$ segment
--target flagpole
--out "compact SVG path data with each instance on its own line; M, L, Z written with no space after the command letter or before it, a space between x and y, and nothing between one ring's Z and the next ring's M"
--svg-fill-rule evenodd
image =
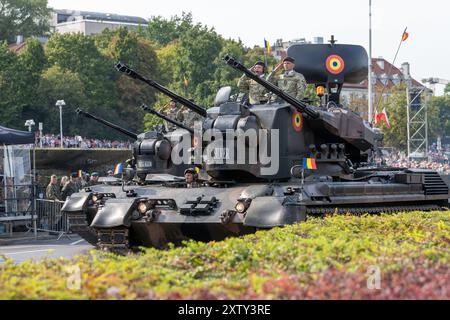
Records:
M369 0L369 48L368 69L368 121L371 125L373 121L373 109L372 88L372 0Z
M386 75L390 75L390 74L392 70L395 65L396 60L398 56L399 51L403 42L404 42L404 37L407 31L407 27L406 27L402 35L402 39L401 39L399 44L395 55L392 63L390 66L389 70ZM378 108L383 97L383 95L388 83L388 81L386 81L382 89L381 94L377 102L376 108Z
M266 68L268 67L267 63L267 59L266 52L268 49L266 44L266 40L264 37L264 62L266 66Z

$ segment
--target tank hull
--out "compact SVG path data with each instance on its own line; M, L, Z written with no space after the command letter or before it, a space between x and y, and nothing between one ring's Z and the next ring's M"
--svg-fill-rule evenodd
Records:
M63 210L68 213L73 231L78 233L89 242L103 248L116 251L142 246L163 249L170 243L180 245L183 241L191 239L199 241L219 241L228 237L245 235L260 229L265 229L297 223L305 220L309 216L322 216L332 214L373 214L403 211L426 210L437 210L448 207L449 192L447 184L432 171L399 171L397 172L384 172L374 180L358 181L301 181L297 179L281 183L256 183L217 187L211 186L196 188L175 187L168 185L138 186L130 187L95 186L90 192L77 193L67 200ZM92 201L94 196L105 195L102 200ZM145 210L139 211L139 206L142 202L146 204ZM237 203L243 203L244 208L238 208Z

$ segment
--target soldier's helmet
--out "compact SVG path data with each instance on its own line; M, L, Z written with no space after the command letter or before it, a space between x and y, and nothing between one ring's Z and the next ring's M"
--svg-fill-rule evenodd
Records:
M198 173L196 168L192 167L188 168L184 171L184 176L189 173L193 175L194 180L196 180L198 177Z

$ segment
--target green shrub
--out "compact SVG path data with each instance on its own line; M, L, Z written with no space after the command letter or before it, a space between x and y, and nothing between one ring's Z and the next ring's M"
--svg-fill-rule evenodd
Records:
M418 212L376 216L334 216L323 219L313 218L307 222L219 242L204 243L191 241L180 247L167 250L145 249L143 253L124 257L92 250L89 254L71 259L46 260L39 262L27 262L17 265L8 259L0 266L0 299L120 299L229 298L247 299L353 298L449 298L449 274L450 212L440 212ZM366 283L368 266L378 266L381 272L381 290L368 291ZM67 267L79 267L81 278L80 289L71 289L68 283L74 278L67 271Z

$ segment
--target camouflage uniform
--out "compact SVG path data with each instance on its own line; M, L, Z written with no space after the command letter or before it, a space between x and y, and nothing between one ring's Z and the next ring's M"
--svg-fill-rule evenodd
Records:
M191 182L193 183L188 183L186 184L186 188L199 188L203 186L203 184L196 181Z
M190 128L193 128L196 121L203 121L203 117L196 113L186 108L182 108L177 114L177 121L181 122L185 125Z
M93 186L98 185L100 184L97 179L97 182L92 181L94 180L90 180L86 183L85 187L89 187Z
M253 105L256 104L262 104L268 102L268 91L262 86L253 80L249 78L244 74L239 80L238 85L239 91L248 94L249 99L249 103ZM260 76L264 78L264 75Z
M180 112L179 108L167 108L169 109L165 109L165 114L170 118L176 121L181 122L184 120L182 119L184 118L180 117ZM177 127L177 126L166 121L164 121L166 131L172 131L178 128Z
M72 181L68 181L63 188L62 191L61 190L63 200L67 199L66 198L74 193L80 192L79 191L78 185L76 182Z
M47 187L46 190L46 199L55 200L61 200L61 193L59 185L50 183Z
M273 71L267 78L267 82L268 81L279 87L283 91L295 98L299 100L303 99L306 89L306 81L303 75L293 70L286 72L284 72L277 77Z

